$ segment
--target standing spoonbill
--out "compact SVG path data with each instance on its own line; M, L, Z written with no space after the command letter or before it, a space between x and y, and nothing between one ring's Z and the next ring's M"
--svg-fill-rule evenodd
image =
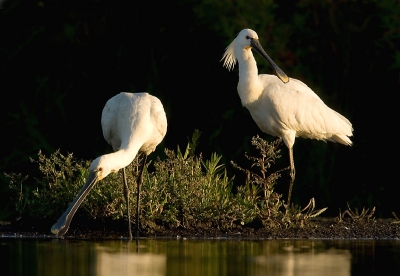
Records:
M167 118L161 101L157 98L147 93L128 93L122 92L108 100L102 112L101 122L104 139L112 146L114 152L97 157L91 164L89 170L89 174L85 184L68 208L51 228L51 232L55 235L59 236L63 236L67 231L74 215L86 196L96 183L111 173L123 169L123 180L124 182L130 238L132 239L131 227L129 211L129 189L126 180L125 171L125 167L131 163L138 153L143 153L144 155L137 182L137 213L136 234L138 237L139 227L139 212L140 188L143 170L146 163L147 156L154 151L156 147L163 139L166 133L167 127Z
M282 138L289 151L290 163L290 183L287 203L290 204L292 189L295 176L295 169L293 157L293 147L296 137L308 138L326 141L338 142L345 145L352 145L352 141L347 137L352 136L353 129L350 121L340 114L330 108L304 83L295 79L289 79L285 73L274 63L264 50L259 42L257 33L250 29L243 29L226 49L221 60L224 60L223 66L229 70L233 69L237 60L239 65L239 80L237 88L242 105L248 109L254 121L263 132ZM252 53L252 48L268 61L277 75L259 74L255 59Z

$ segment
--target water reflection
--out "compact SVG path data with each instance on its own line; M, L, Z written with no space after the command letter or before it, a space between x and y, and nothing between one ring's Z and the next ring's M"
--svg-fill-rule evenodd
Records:
M2 275L71 275L75 276L84 275L174 275L285 275L352 275L356 274L369 275L374 275L389 271L393 274L398 274L400 270L400 240L379 241L371 240L280 240L235 240L213 239L206 240L194 239L187 240L183 239L172 240L160 239L141 239L138 243L121 240L101 241L26 239L16 239L6 238L0 240L0 251L4 264L9 264L2 267Z
M267 272L268 275L310 275L322 275L327 276L340 275L342 276L351 275L351 254L349 250L345 249L328 249L325 251L316 250L310 247L301 248L287 247L288 252L285 254L280 253L272 255L254 257L255 266L255 272L251 275L263 275Z
M328 275L350 275L351 259L351 252L347 249L340 249L328 248L324 242L319 241L238 241L226 240L228 241L199 241L196 247L196 242L190 241L184 241L173 246L168 249L168 255L172 258L180 258L181 264L169 268L168 275L322 275L322 273ZM185 246L185 243L189 243L193 246Z
M131 243L126 243L124 244L120 244L120 246L116 246L96 245L97 252L96 265L96 275L139 275L146 276L150 275L159 276L166 275L167 258L165 254L142 253L132 252L129 248Z

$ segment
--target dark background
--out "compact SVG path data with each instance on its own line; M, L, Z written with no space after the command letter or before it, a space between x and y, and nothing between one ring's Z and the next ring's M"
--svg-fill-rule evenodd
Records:
M35 185L34 177L39 173L37 166L29 161L29 157L36 158L40 149L47 156L59 148L63 154L72 152L77 159L90 160L112 150L103 138L100 123L101 112L107 100L121 91L138 92L146 91L158 97L164 104L169 123L165 140L149 158L164 157L163 148L176 149L178 145L184 149L195 128L202 132L197 152L208 159L213 151L223 156L222 161L238 186L243 182L243 176L228 163L232 160L241 165L245 163L244 153L252 150L251 137L258 134L268 140L273 140L269 135L261 133L248 112L241 104L236 88L238 80L237 67L231 72L222 67L220 60L225 49L241 29L250 28L256 31L265 50L289 77L302 80L320 96L327 105L341 113L351 121L355 130L352 147L297 138L294 148L296 175L293 194L294 203L304 206L314 196L318 208L329 207L325 214L335 216L349 204L353 208L377 208L377 217L390 217L392 211L400 213L397 172L398 168L397 143L392 142L398 131L395 123L400 77L400 1L379 0L371 1L325 1L317 0L301 1L245 0L169 1L169 5L107 4L111 1L66 1L8 1L0 0L0 67L2 152L0 162L0 217L11 216L15 204L9 200L8 179L2 174L13 172L29 176L28 185ZM273 73L267 62L255 53L260 73ZM281 158L274 169L282 168L289 165L288 151L283 145ZM288 176L286 172L278 182L277 189L287 197Z

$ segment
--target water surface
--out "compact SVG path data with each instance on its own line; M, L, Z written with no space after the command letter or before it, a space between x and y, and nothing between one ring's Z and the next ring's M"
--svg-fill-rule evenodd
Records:
M338 276L351 275L383 275L385 271L390 271L390 275L400 275L400 240L244 240L222 239L141 239L137 242L124 240L95 241L89 240L45 239L28 239L6 238L0 240L0 252L3 257L2 275L69 275L73 276L88 275L174 275L208 275L310 275Z

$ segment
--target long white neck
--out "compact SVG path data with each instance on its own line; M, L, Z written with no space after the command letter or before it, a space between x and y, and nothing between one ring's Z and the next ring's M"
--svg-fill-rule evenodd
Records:
M257 100L262 92L262 87L259 80L258 74L258 70L255 59L252 52L250 47L246 49L235 49L235 54L238 60L239 68L239 74L238 93L241 99L242 105L245 106Z
M143 151L143 148L147 143L149 135L146 130L140 131L141 128L136 128L129 126L135 129L133 132L128 130L122 132L121 136L126 138L122 140L118 150L114 148L115 152L108 154L110 157L110 162L112 162L114 169L118 170L128 166L137 155L139 151ZM148 152L145 153L148 154Z
M102 178L106 177L110 172L115 171L115 172L129 165L138 153L139 149L137 146L130 146L132 147L127 147L108 154L103 155L97 158L91 163L90 170L92 171L100 167L104 167L104 173L102 176Z
M115 152L108 154L108 155L112 156L112 160L114 168L117 170L121 169L129 165L136 156L138 152L138 149L126 148L128 149L121 149Z

